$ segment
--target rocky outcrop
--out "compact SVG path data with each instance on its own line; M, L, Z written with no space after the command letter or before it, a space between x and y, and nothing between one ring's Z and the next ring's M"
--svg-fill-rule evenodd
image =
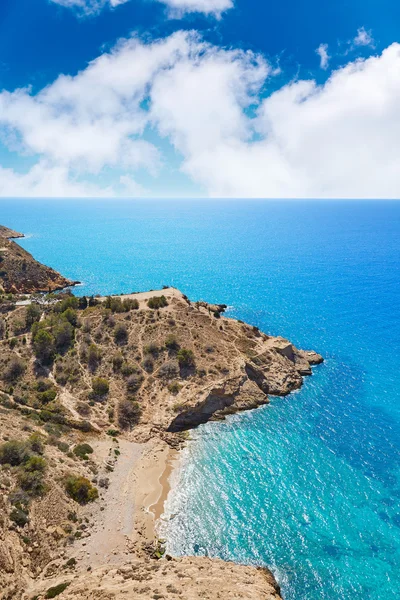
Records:
M165 600L175 600L179 598L186 600L213 600L233 597L237 600L281 600L279 588L270 570L228 563L217 559L183 557L181 558L172 558L168 561L156 561L146 562L134 560L128 564L112 567L104 567L77 577L66 574L62 577L51 582L52 587L62 584L68 584L61 596L63 600L119 600L128 599L133 600L159 598ZM35 588L35 596L41 600L50 586L49 582L42 582L42 594ZM26 595L23 600L33 597Z
M68 280L53 269L38 262L26 251L17 244L11 240L15 238L20 238L24 235L0 225L0 292L19 294L20 293L25 294L39 292L50 292L61 289L79 283Z

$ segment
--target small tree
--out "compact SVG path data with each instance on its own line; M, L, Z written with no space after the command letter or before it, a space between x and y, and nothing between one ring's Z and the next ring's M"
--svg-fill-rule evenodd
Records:
M32 340L33 350L35 355L38 360L45 364L51 363L54 357L55 351L55 341L53 335L49 332L43 329L39 328L37 332L33 335Z
M34 303L32 303L27 307L26 318L26 326L30 329L34 322L38 322L40 319L42 312L42 311L38 305Z

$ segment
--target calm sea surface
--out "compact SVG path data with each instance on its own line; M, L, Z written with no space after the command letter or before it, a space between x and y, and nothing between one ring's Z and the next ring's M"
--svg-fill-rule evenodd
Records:
M15 201L0 201L0 222L30 235L20 244L41 261L84 284L76 291L84 294L130 292L174 284L190 297L229 304L229 314L257 325L267 333L285 335L301 348L315 349L327 358L301 391L261 409L230 418L225 422L203 426L194 432L182 458L185 468L174 474L178 484L165 507L172 518L166 525L170 553L206 555L271 566L281 584L285 600L400 600L400 203L378 202L281 202L243 201L227 202Z

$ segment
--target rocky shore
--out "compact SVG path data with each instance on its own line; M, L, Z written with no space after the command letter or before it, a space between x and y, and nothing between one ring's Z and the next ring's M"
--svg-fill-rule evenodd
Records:
M312 366L324 361L316 352L299 350L285 338L266 335L255 327L224 316L225 306L193 301L174 288L106 298L75 298L71 293L61 294L56 304L18 306L9 300L0 323L0 580L5 600L55 597L113 599L125 598L194 599L230 598L260 600L279 600L280 590L270 571L203 558L168 558L155 531L155 521L161 514L171 468L171 455L185 443L188 430L210 420L223 419L233 413L268 404L270 395L285 396L302 385L304 377L312 374ZM8 280L13 290L23 288L23 277L16 282ZM0 233L6 241L16 233L2 228Z

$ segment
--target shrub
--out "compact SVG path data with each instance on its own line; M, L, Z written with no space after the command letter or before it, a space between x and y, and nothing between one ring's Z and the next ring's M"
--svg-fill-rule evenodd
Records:
M158 309L163 307L168 306L168 302L165 296L163 295L159 297L157 296L153 297L148 300L148 307L152 309Z
M24 361L18 357L13 357L9 362L6 367L3 373L3 379L10 382L14 381L22 377L26 369L26 365Z
M139 369L135 366L129 363L125 362L124 362L121 368L121 374L125 377L126 377L138 371Z
M87 360L89 368L93 371L95 371L101 361L101 351L99 347L92 343L89 347L87 356Z
M150 354L156 357L158 355L159 351L159 350L158 346L154 343L150 343L150 344L144 347L144 353L146 354Z
M114 332L114 338L116 343L119 344L123 344L127 343L128 339L128 334L127 327L123 324L118 324L115 329Z
M130 310L138 310L139 308L139 303L137 299L124 299L123 302L123 306L126 312Z
M45 596L46 599L50 599L54 598L62 593L70 584L70 582L66 582L57 585L48 589Z
M8 464L12 466L18 466L27 460L30 456L30 450L29 446L26 442L13 440L4 443L0 447L0 464Z
M65 488L68 495L75 501L80 504L86 504L95 500L98 496L98 490L91 483L88 479L82 476L70 475L65 482Z
M161 366L158 372L158 376L164 378L168 379L172 379L178 376L179 374L179 364L178 362L174 360L170 360Z
M121 429L130 429L139 422L142 411L140 406L138 402L131 401L131 400L127 399L120 401L118 409L118 422Z
M80 458L84 460L88 460L88 454L92 454L93 453L93 449L90 445L86 443L81 443L83 444L79 444L74 448L73 453Z
M150 373L153 371L154 367L154 362L152 358L149 355L145 357L142 364L143 364L143 368L149 373Z
M94 395L98 397L102 397L106 396L109 392L109 383L107 379L99 377L97 377L92 380L92 388Z
M39 392L37 395L37 399L43 404L47 404L56 399L57 393L56 389L52 388L43 392Z
M169 384L168 387L169 392L173 395L177 395L179 392L181 388L181 387L178 382L177 383L176 381Z
M122 354L118 352L119 353L114 354L113 358L112 359L112 363L114 372L119 372L124 362L124 360Z
M45 491L45 487L43 477L43 472L38 470L28 471L24 469L18 475L18 480L20 487L34 497L43 495Z
M170 334L166 339L165 341L165 345L168 350L173 350L171 351L178 350L179 350L179 345L174 335Z
M194 365L194 353L190 350L183 348L178 351L177 355L177 359L181 367L189 367Z
M29 458L24 465L24 470L28 472L44 472L46 468L46 462L44 458L40 456L36 456L34 455Z
M139 373L131 374L128 378L126 384L128 392L134 393L135 392L139 389L141 385L143 380L143 376Z
M13 508L12 512L10 514L10 520L14 522L17 526L22 527L24 527L28 522L29 524L29 518L28 514L24 511L18 508Z
M29 437L28 442L29 446L32 451L38 454L42 454L44 450L43 443L43 436L38 433L34 433Z

